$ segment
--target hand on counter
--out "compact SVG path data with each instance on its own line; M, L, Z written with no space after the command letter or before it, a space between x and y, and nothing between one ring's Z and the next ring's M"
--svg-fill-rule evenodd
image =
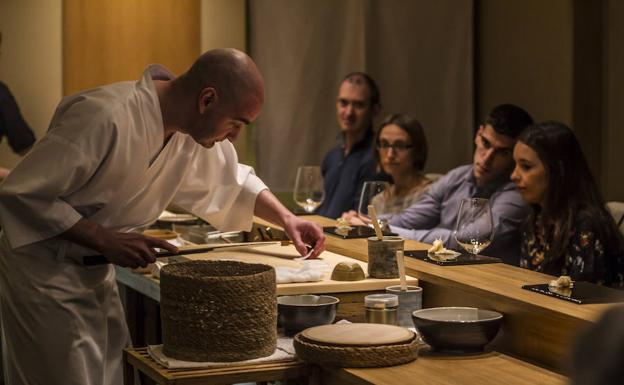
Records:
M309 254L305 244L313 246L313 248L310 254L307 258L312 259L317 258L320 253L325 249L325 237L321 227L317 224L307 221L293 215L284 222L284 230L293 243L298 252L303 256Z

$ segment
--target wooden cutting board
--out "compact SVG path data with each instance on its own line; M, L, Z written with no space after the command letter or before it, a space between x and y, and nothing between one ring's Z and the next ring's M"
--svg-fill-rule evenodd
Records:
M330 279L331 272L337 263L344 262L354 262L360 264L365 273L367 269L367 263L334 253L325 251L319 256L328 266L323 280L316 282L277 284L277 295L336 293L385 290L386 287L400 284L399 279L379 279L369 278L359 281L334 281ZM190 260L217 260L224 259L235 260L243 262L268 264L274 267L285 266L283 267L299 268L303 266L303 261L296 261L300 256L293 245L282 246L278 244L269 245L245 249L241 248L234 250L217 250L206 253L183 256ZM408 276L407 281L409 285L418 285L418 279Z
M413 332L405 328L392 325L361 323L346 323L340 324L324 325L310 328L301 332L302 336L314 343L319 345L342 346L374 346L400 344L408 343L413 340L414 336Z

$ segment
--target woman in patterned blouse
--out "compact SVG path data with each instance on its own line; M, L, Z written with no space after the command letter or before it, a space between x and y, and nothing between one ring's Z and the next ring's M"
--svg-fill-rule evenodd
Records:
M570 128L559 122L547 122L528 127L522 132L515 146L513 155L517 166L511 176L524 200L531 204L533 209L523 228L521 266L553 275L569 275L574 279L621 287L623 279L622 275L623 241L615 223L606 209L578 142Z
M427 157L427 143L423 128L417 120L410 119L401 114L392 114L385 119L376 134L375 142L376 146L374 155L379 169L391 177L391 184L389 190L385 191L374 197L372 202L380 216L387 217L400 212L420 199L432 181L425 176L423 171ZM363 223L354 210L343 214L343 218L347 218L352 225L362 225Z

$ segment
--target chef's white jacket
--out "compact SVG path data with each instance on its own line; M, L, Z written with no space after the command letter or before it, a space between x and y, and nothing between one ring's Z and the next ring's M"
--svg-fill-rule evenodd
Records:
M229 141L218 142L209 150L194 142L190 136L179 133L174 134L163 148L164 127L153 79L171 80L172 76L163 66L149 66L139 82L122 82L89 90L64 98L58 106L47 133L18 165L0 187L0 219L4 233L0 238L0 287L1 311L8 350L6 371L12 383L81 384L121 384L121 356L128 339L114 278L114 270L109 266L86 268L78 263L82 256L96 253L56 237L84 218L88 218L113 231L140 231L154 222L169 203L175 203L223 230L242 230L251 228L256 196L266 187L250 167L238 164L235 149ZM67 325L64 331L50 332L46 318L56 317L55 326ZM38 354L32 351L32 343L49 346ZM41 318L41 303L45 303L49 316Z

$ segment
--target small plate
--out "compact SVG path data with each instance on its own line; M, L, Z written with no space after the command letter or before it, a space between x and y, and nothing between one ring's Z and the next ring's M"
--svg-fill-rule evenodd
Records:
M374 229L368 226L351 226L351 229L345 232L340 231L334 226L329 227L323 227L324 232L332 235L340 237L344 239L363 238L371 237L376 235ZM384 231L383 234L385 236L398 235L393 233Z
M404 250L404 255L430 263L442 266L464 265L477 264L502 263L502 260L498 258L480 255L466 254L461 254L454 259L442 260L435 259L430 256L426 250Z
M605 303L624 302L624 291L619 290L588 282L574 281L574 288L553 288L546 284L524 285L523 289L564 300L578 304Z

